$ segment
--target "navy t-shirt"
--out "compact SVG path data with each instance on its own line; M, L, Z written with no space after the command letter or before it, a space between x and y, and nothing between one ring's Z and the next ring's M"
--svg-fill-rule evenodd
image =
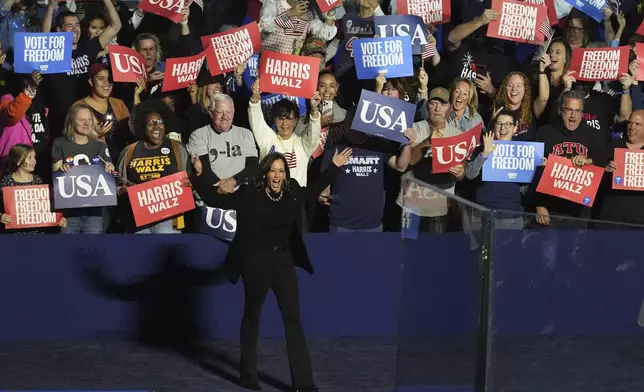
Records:
M384 203L384 176L388 161L393 154L392 145L385 141L374 137L361 144L344 141L326 146L322 163L322 170L326 169L330 162L336 149L340 151L347 147L353 148L353 155L340 174L331 185L332 198L329 214L330 225L355 230L372 229L381 226Z

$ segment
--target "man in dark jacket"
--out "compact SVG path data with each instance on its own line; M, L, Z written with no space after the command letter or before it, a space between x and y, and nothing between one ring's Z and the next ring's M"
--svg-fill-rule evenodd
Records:
M565 92L562 96L559 111L560 115L556 122L542 126L537 132L535 141L544 142L544 156L551 154L571 159L574 165L579 167L589 165L605 166L607 162L605 147L605 143L597 132L590 128L583 120L583 112L585 100L584 94L575 90ZM591 218L591 209L585 206L562 199L542 194L535 193L535 198L537 217L536 222L543 226L570 227L585 227L585 222L570 220L555 220L550 218L551 214L577 218ZM544 170L539 170L532 185L536 187Z

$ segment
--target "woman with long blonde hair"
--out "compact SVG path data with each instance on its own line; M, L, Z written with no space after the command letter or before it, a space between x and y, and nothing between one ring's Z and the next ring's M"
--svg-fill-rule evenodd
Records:
M456 78L452 83L450 89L450 103L451 107L446 118L449 124L459 129L461 132L465 132L484 122L477 110L479 104L476 86L471 80L463 78Z

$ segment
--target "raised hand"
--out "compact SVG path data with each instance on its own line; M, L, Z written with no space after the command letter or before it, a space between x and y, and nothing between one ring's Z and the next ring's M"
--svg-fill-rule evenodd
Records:
M336 148L334 155L332 159L332 162L335 166L340 167L346 164L351 156L352 156L352 149L350 148L346 148L341 152L339 154Z
M192 157L192 164L196 175L199 176L201 175L203 171L203 167L201 162L199 158L195 153Z
M494 140L494 136L493 132L489 132L484 135L483 139L484 143L484 146L482 154L486 158L495 151L496 147L493 142Z

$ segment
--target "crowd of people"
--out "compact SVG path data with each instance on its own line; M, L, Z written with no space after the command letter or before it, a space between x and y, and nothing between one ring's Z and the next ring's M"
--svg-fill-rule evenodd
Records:
M127 197L127 187L183 171L193 175L196 156L221 194L229 194L258 175L259 160L274 152L284 154L291 177L304 187L328 167L336 151L350 148L354 152L345 169L316 199L307 202L303 216L304 230L340 233L398 231L409 191L426 183L493 209L537 214L534 219L517 216L499 220L498 227L515 229L565 225L566 220L550 219L556 215L644 224L644 216L639 212L640 192L611 190L609 179L603 184L592 208L536 192L540 171L532 184L481 181L481 167L494 149L493 140L543 141L545 158L551 153L568 158L577 166L594 165L605 167L607 180L615 168L614 148L644 148L644 91L634 78L639 68L634 48L644 37L636 34L644 9L634 2L625 2L617 9L606 4L601 24L560 0L554 2L559 19L554 38L543 47L486 37L487 24L500 18L487 1L452 1L451 22L440 25L426 25L430 40L439 50L429 59L414 56L415 77L389 78L383 73L373 80L357 79L351 48L351 37L375 37L373 17L396 13L396 3L373 0L348 1L324 14L315 3L287 0L264 0L258 16L262 50L320 58L317 92L305 101L284 98L265 108L256 71L246 61L227 73L211 76L205 61L197 81L186 89L162 92L166 59L201 53L200 36L231 30L252 19L250 0L243 7L223 1L220 5L191 3L183 9L178 24L115 0L82 3L50 1L45 5L29 0L4 0L0 14L0 34L3 66L0 75L0 165L2 187L51 183L52 173L68 171L74 165L99 164L117 176L119 200L117 207L93 207L65 210L59 229L5 230L10 233L61 232L67 234L198 232L204 203L195 191L198 210L143 227L135 226ZM13 73L14 34L27 31L73 32L72 70L60 74ZM402 144L350 129L362 89L417 104L414 125L403 133L408 143ZM630 46L629 69L618 81L578 82L570 68L574 48ZM431 140L458 135L480 124L484 127L479 147L467 161L441 174L432 173ZM148 77L133 83L113 83L108 47L116 43L136 49L145 61ZM445 199L412 211L421 217L420 231L442 232L463 226L458 208ZM422 198L436 198L430 187L416 193ZM3 212L0 223L11 222L12 216Z

